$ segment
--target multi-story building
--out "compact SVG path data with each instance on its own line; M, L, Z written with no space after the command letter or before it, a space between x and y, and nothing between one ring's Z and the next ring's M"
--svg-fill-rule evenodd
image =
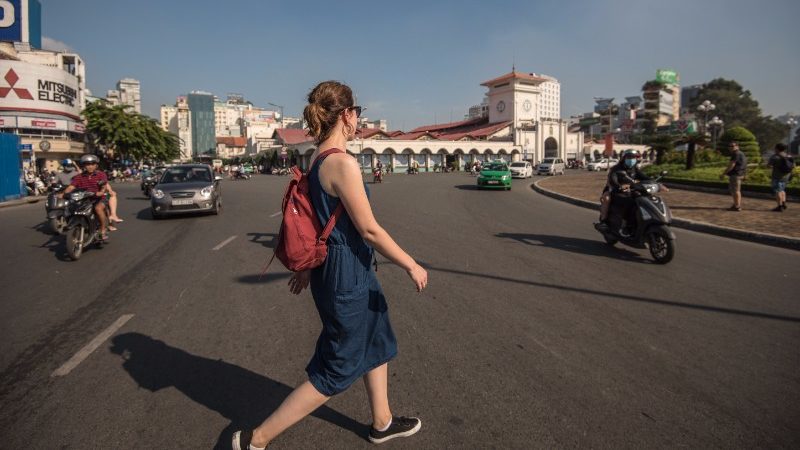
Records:
M120 92L117 90L108 90L106 94L105 101L111 106L116 106L121 104L120 96Z
M489 113L489 102L487 97L484 97L483 101L480 104L471 106L468 111L468 113L465 117L465 119L474 119L482 117L488 117Z
M23 147L22 160L25 167L49 171L58 169L60 160L67 158L77 158L86 151L85 140L85 127L80 115L85 106L87 93L85 65L77 53L42 50L35 47L41 43L40 24L29 23L26 27L28 35L2 36L10 42L0 42L0 127L2 131L19 135ZM32 9L38 11L39 2L23 0L27 3L29 14ZM30 17L28 23L36 18Z
M657 71L655 80L646 82L643 87L643 95L644 101L643 110L645 118L652 121L656 127L665 126L679 119L681 114L681 92L678 75L675 71L659 69Z
M138 80L130 78L123 78L116 84L120 104L128 105L132 107L132 112L141 113L141 90L140 83Z
M187 95L187 101L190 117L192 140L192 157L214 154L216 150L215 118L214 105L214 96L210 93L199 91L193 91Z
M560 104L560 82L555 78L547 75L539 74L540 75L532 74L546 80L539 85L541 91L539 107L539 116L543 118L556 119L560 119L561 115Z
M164 130L176 135L179 139L181 161L190 161L192 158L192 145L191 112L188 106L188 101L185 95L177 98L175 106L162 105L160 117L161 121L161 125Z

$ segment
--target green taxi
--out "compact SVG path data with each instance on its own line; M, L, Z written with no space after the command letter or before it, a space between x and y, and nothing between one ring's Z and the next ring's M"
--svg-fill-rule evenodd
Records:
M511 173L508 164L501 161L490 163L483 167L477 178L477 185L478 189L487 188L493 188L509 190L511 189Z

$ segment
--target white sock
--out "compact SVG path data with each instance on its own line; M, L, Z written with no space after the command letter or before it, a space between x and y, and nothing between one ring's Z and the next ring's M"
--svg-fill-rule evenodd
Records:
M265 447L256 447L251 444L248 445L248 450L264 450L267 448Z
M377 431L382 432L386 432L384 431L388 430L392 423L392 419L391 417L389 421L387 424L384 428L380 429L377 429Z

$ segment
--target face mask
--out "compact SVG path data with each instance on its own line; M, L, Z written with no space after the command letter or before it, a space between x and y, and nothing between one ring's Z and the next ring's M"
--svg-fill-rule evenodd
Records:
M627 168L631 168L635 166L636 164L636 160L634 159L625 159L624 161L625 165Z

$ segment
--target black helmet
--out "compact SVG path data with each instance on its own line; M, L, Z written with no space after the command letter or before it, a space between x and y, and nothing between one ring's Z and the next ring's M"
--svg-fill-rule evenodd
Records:
M95 164L99 163L99 161L98 157L92 154L84 154L80 159L80 164L83 165L90 163L95 163Z

